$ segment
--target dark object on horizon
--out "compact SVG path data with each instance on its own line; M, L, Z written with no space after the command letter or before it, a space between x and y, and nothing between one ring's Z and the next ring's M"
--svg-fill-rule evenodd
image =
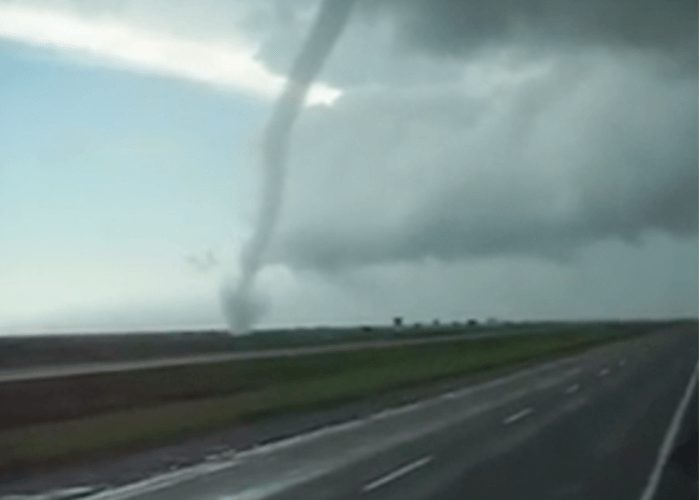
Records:
M434 319L433 321L433 325L436 326L440 326L440 320L438 319Z
M471 318L467 320L466 324L471 327L476 326L478 326L479 323L477 319Z
M393 323L394 327L398 329L403 327L403 318L400 316L398 316L393 318Z

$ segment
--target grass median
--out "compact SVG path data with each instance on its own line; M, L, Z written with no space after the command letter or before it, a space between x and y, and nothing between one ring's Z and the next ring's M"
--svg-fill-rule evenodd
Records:
M7 398L5 407L14 406L16 418L21 412L17 405L30 405L22 422L6 419L0 431L0 470L10 471L163 444L267 416L295 412L304 412L358 400L401 388L421 385L448 378L527 364L545 359L578 352L602 343L620 340L630 334L607 329L602 331L538 334L489 339L333 353L276 359L241 361L216 364L74 378L17 385L11 389L24 396L13 402ZM41 398L41 393L61 397L63 391L65 413L60 413L48 396ZM55 415L47 421L45 416L53 411Z

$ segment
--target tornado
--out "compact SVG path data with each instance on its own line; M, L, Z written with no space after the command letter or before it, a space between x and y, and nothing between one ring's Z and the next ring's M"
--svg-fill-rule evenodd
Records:
M255 282L263 261L265 252L274 233L283 199L290 137L295 122L305 102L307 92L343 30L356 0L323 0L311 29L290 70L286 84L274 107L264 130L260 157L263 179L259 210L253 233L243 248L240 259L240 275L234 288L223 288L222 299L224 313L231 334L247 334L265 311L263 301L255 293Z

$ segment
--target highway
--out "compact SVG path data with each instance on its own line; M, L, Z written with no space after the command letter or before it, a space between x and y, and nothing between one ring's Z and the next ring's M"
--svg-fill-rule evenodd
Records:
M247 360L302 356L327 353L344 352L371 349L383 349L403 346L450 342L459 342L518 335L509 330L475 333L439 335L418 337L395 340L380 340L340 343L315 346L228 352L153 359L107 362L92 362L77 364L46 366L38 366L15 369L0 369L0 383L4 383L110 373L175 367L202 364L211 364L239 360Z
M669 454L675 448L678 429L684 425L685 415L697 401L697 333L663 333L600 347L582 354L518 371L501 377L325 427L303 434L227 454L202 463L92 495L89 500L274 499L529 499L576 499L655 500Z

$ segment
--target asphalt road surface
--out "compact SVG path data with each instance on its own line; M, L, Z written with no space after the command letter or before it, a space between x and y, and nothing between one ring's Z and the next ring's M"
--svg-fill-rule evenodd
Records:
M441 394L420 401L236 453L89 497L93 500L147 499L151 500L210 499L222 500L281 499L497 499L577 499L656 500L659 486L666 483L667 459L678 446L678 430L688 425L686 416L697 403L697 333L664 333L601 347L576 356L534 367L487 382ZM696 498L697 479L677 471L675 498Z
M493 338L524 334L508 330L476 333L440 335L394 340L381 340L352 342L328 345L222 353L204 354L156 359L110 362L94 362L78 364L34 367L4 370L0 368L0 383L59 378L65 377L142 370L202 364L211 364L237 360L246 360L301 356L325 353L344 352L369 349L380 349L434 343L471 341L486 338ZM561 333L554 328L552 332ZM547 330L537 332L542 334Z

